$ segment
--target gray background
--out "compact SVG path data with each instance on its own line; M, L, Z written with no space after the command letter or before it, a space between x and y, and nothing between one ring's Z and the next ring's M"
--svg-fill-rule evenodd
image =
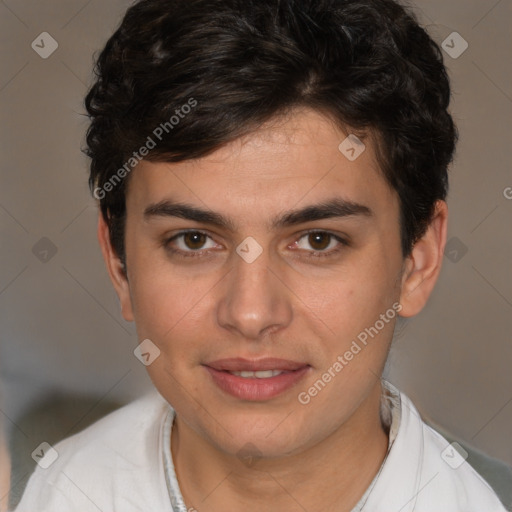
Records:
M67 422L62 434L79 430L112 407L125 403L149 389L150 380L132 352L137 343L134 328L121 318L118 302L109 280L96 239L96 208L87 188L87 158L80 152L87 124L82 101L92 77L92 58L116 27L130 1L61 1L7 0L0 3L1 70L0 79L1 141L0 225L1 233L0 274L0 345L1 415L16 448L29 454L40 443L42 432L33 427L34 420L58 430L60 422ZM449 243L440 280L427 308L413 320L402 323L390 359L388 378L411 397L424 416L491 455L512 464L512 320L512 240L510 227L512 198L511 152L512 98L510 46L512 1L456 0L416 1L414 10L439 44L456 30L469 44L469 48L456 59L444 54L453 84L452 112L460 132L460 142L451 174ZM30 46L42 32L48 32L59 43L56 51L44 60ZM54 403L68 393L67 416L57 415ZM17 467L13 485L21 485L28 472Z

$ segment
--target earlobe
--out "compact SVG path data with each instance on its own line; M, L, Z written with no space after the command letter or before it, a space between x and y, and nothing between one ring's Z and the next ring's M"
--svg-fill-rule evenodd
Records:
M100 211L98 218L97 236L106 266L111 280L120 301L122 316L127 321L133 321L134 319L128 280L121 261L111 245L109 229Z
M402 277L400 301L402 308L399 316L410 317L415 315L423 309L432 291L440 273L446 240L448 210L445 201L438 200L436 204L434 216L425 233L415 244L410 255L406 258Z

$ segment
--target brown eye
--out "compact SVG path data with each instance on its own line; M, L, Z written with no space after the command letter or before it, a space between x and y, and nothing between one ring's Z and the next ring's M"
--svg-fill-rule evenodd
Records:
M334 256L339 252L349 245L343 238L329 232L323 231L311 231L301 236L294 244L295 248L301 249L306 254L304 255L314 257L325 256Z
M164 245L167 250L173 253L185 256L200 256L204 253L208 252L208 250L215 248L216 244L208 234L198 231L184 231L164 241Z
M320 251L324 250L328 247L332 237L331 234L318 232L319 233L310 233L308 236L308 242L314 250L320 250Z
M201 249L205 243L208 237L204 233L198 232L188 232L183 234L183 241L187 248L194 250Z

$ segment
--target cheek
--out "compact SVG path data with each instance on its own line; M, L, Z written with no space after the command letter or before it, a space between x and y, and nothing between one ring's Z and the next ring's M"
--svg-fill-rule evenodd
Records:
M301 300L305 315L316 319L334 334L354 334L354 329L363 328L372 323L392 305L399 293L391 273L380 268L379 263L374 260L368 265L352 265L350 269L333 274L331 278L313 281L304 280L295 287L296 294Z
M204 333L211 332L213 318L211 313L213 292L219 275L196 275L184 268L171 269L169 264L147 263L141 259L140 264L135 261L133 265L135 278L130 285L136 328L139 339L150 338L158 347L162 353L170 356L168 360L170 364L183 360L193 362L193 358L204 342Z
M197 371L198 358L201 353L201 340L205 341L198 331L198 326L206 325L205 308L207 302L200 299L204 296L203 287L195 283L190 283L186 276L176 273L169 274L168 270L147 267L137 269L137 278L131 285L137 334L139 340L150 339L160 351L160 355L146 369L155 386L169 402L178 407L184 407L181 403L188 396L195 393L195 383L191 372Z
M336 382L331 389L346 389L369 377L368 369L377 374L384 363L391 340L396 319L399 293L393 290L391 274L385 274L374 264L368 266L352 267L350 272L340 273L331 281L316 287L302 287L301 292L305 298L304 303L311 307L305 307L300 314L308 318L309 329L315 333L316 345L314 351L320 364L318 368L320 372L328 371L337 360L338 356L344 356L342 372L336 372Z
M170 276L168 271L144 259L138 260L134 258L131 263L133 277L130 281L130 289L136 326L139 336L154 338L157 344L179 321L184 314L188 303L188 287L182 285L178 276Z

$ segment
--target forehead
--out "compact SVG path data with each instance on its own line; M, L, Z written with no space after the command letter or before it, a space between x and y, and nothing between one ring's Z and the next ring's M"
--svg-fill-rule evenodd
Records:
M128 211L142 212L150 204L171 198L176 201L184 201L225 213L255 219L257 210L271 213L290 207L329 199L335 195L349 201L372 205L372 209L395 210L397 206L397 195L389 186L383 176L376 159L374 143L369 137L364 138L364 146L359 145L350 130L342 130L330 119L313 110L303 109L272 120L247 135L227 144L206 157L174 163L142 161L132 172L126 198Z

